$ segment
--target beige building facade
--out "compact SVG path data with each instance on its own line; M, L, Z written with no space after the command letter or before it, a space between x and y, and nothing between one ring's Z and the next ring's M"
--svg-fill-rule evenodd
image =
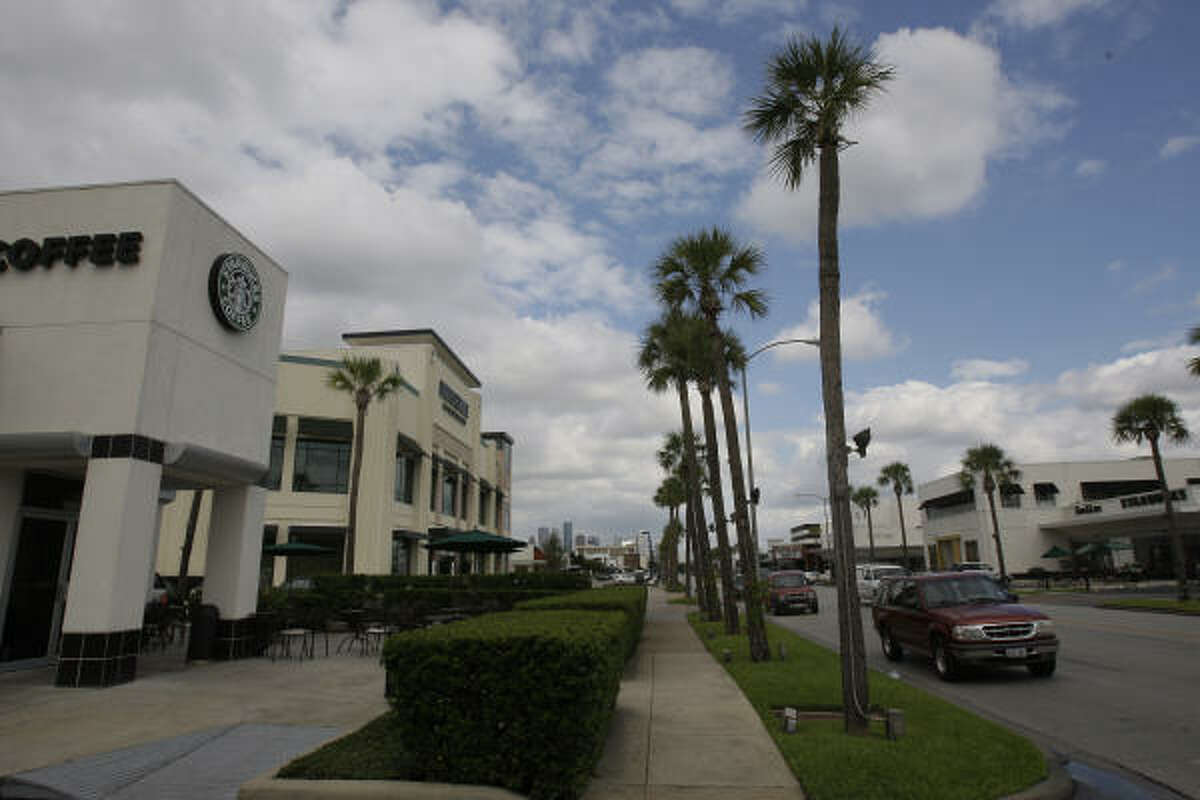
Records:
M352 396L327 386L327 378L345 355L380 358L386 372L396 371L401 379L400 389L370 404L365 420L362 474L358 498L353 572L363 574L495 573L510 571L509 554L492 551L458 552L431 550L442 539L469 531L510 538L512 439L506 432L482 430L481 382L435 331L424 329L344 334L343 349L286 353L280 356L270 450L262 533L262 545L308 544L325 550L317 555L262 556L259 588L319 574L341 572L349 503L355 412ZM183 493L164 510L156 570L164 576L177 576L191 497ZM206 575L210 572L203 558L211 503L204 497L188 575Z

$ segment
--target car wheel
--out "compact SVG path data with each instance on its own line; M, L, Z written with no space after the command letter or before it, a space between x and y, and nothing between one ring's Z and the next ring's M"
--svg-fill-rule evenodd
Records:
M1056 667L1056 658L1050 658L1050 659L1038 662L1028 664L1027 667L1030 673L1036 677L1049 677L1054 674Z
M819 604L814 602L811 607L811 610L813 614L817 614L819 610Z
M900 661L903 657L903 649L892 635L889 629L885 628L880 630L881 644L884 653L887 658L892 661Z
M945 681L953 681L958 677L959 671L958 666L942 639L934 639L933 648L933 658L935 670L940 678Z

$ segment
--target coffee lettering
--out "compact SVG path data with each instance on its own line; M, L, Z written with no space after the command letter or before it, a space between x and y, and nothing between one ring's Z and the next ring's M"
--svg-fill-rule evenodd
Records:
M117 237L116 254L116 260L123 265L129 265L138 263L140 255L140 248L143 237L141 232L135 231L121 232Z
M49 269L60 261L75 269L81 261L87 260L98 267L108 267L116 263L127 266L139 264L144 237L141 231L125 231L118 234L110 233L100 233L93 235L69 235L45 237L40 243L28 237L21 237L12 242L0 240L0 273L7 272L10 267L21 272L31 272L39 265Z
M19 271L27 272L33 269L38 263L41 252L40 247L32 239L22 238L14 242L11 247L9 260L12 266Z
M43 240L41 256L41 263L48 268L52 267L55 261L60 260L65 256L67 245L67 239L64 237L48 237Z
M72 267L76 267L80 260L86 258L90 252L92 240L90 236L84 235L69 236L68 243L67 252L64 258L65 263Z
M113 234L96 234L93 238L93 242L91 260L96 266L111 266L114 262L117 237Z

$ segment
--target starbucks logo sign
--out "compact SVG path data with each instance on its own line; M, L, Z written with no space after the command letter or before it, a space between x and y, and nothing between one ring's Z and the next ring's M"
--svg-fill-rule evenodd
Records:
M209 277L209 298L214 313L223 326L235 332L248 332L258 321L261 313L262 293L261 281L250 259L239 253L227 253L219 256L212 265Z

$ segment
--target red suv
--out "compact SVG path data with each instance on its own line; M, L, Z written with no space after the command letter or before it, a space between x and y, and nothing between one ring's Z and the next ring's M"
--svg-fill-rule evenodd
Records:
M772 572L767 579L769 613L777 615L787 613L794 609L803 609L816 614L819 609L817 596L813 587L803 572L796 570Z
M1017 599L986 574L955 572L889 578L881 586L871 613L885 654L891 660L901 660L905 648L931 655L938 677L952 681L966 664L1025 665L1034 676L1047 677L1054 674L1059 643L1051 620L1043 613L1017 604Z

